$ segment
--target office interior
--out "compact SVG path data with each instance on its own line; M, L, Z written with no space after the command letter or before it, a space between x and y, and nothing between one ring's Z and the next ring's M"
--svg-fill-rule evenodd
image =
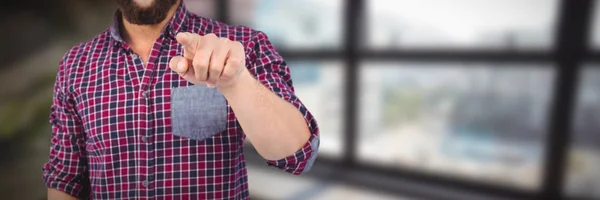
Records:
M318 158L311 171L301 176L294 176L268 166L248 142L246 146L250 193L253 199L572 199L600 199L600 3L593 0L252 0L184 0L189 10L195 14L235 25L244 25L265 32L289 65L296 93L316 118L320 128L321 142ZM50 133L48 118L54 80L59 60L70 47L91 38L108 27L116 8L114 1L73 0L41 0L18 1L1 1L0 34L3 46L0 50L0 157L0 199L45 199L46 190L41 177L41 166L47 161Z

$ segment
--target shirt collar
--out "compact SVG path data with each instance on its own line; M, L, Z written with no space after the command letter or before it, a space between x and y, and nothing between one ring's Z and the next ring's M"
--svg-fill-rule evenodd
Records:
M184 1L180 1L178 8L173 16L164 28L161 35L174 39L177 33L186 31L188 26L188 22L190 14L187 9L185 5ZM113 18L113 22L110 28L110 35L112 39L114 39L115 44L125 43L120 34L121 12L117 10Z

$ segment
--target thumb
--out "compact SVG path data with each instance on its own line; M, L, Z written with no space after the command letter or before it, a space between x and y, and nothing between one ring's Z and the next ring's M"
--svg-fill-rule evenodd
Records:
M170 69L178 73L179 75L184 76L185 76L188 71L188 67L189 65L188 60L181 56L174 56L170 61L169 65Z

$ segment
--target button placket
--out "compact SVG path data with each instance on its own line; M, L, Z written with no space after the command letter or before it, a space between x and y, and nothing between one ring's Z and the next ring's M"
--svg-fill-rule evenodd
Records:
M149 181L153 181L154 180L154 176L153 175L149 175L148 178Z
M149 97L149 91L144 91L142 92L142 96L144 99L148 99Z

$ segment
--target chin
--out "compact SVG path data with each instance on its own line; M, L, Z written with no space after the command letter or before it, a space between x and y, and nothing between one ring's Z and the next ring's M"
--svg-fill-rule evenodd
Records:
M132 0L136 3L135 4L141 8L148 8L152 6L155 0Z

